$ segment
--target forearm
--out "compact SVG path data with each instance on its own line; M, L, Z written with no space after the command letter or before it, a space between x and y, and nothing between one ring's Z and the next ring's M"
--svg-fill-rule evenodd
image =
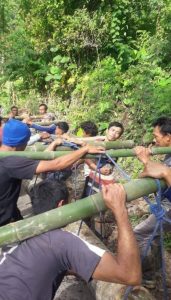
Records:
M88 149L86 145L85 147L83 147L78 150L74 151L71 153L61 157L55 159L51 161L40 161L40 162L36 170L36 174L38 174L44 172L53 171L62 170L72 165L83 156L87 153Z
M119 265L122 266L124 272L128 272L128 276L131 276L133 281L137 276L138 273L140 277L141 275L141 264L138 246L134 235L132 227L129 220L128 215L126 208L123 211L122 215L118 218L116 218L116 219L118 227L118 243L117 254L116 259ZM129 275L130 271L131 269L131 275L130 273ZM115 216L116 217L116 213Z
M95 171L97 169L97 165L90 159L85 159L85 162L91 170Z
M33 128L39 131L44 131L50 133L48 134L53 134L55 130L56 126L49 126L51 127L45 126L41 126L36 124L32 124L31 127L32 128Z
M56 165L58 169L57 170L63 169L68 167L72 165L83 156L87 153L87 148L86 146L79 149L80 150L73 151L73 152L62 157L56 159Z
M44 152L54 151L55 150L57 146L54 140L53 142L49 144L47 148L46 148Z

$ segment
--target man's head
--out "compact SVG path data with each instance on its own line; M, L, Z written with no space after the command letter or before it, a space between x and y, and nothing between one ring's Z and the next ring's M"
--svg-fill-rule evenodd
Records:
M18 116L18 107L17 106L13 106L12 105L11 110L12 117L14 117Z
M39 105L39 114L42 115L46 113L47 113L48 108L46 104L43 103Z
M120 138L120 137L123 133L124 132L124 128L122 124L116 121L110 123L106 132L106 136L108 141L114 141Z
M34 213L37 214L42 213L61 206L68 203L68 191L66 186L64 182L60 182L51 180L45 180L39 183L31 189L29 194L30 194L32 204Z
M58 122L56 126L55 134L58 135L62 135L67 132L68 132L69 128L69 126L67 122Z
M3 128L2 145L13 148L17 151L24 150L30 137L31 133L27 125L18 120L14 119L9 119L5 124Z
M153 124L154 130L153 128L154 141L156 145L156 146L165 147L171 146L171 118L169 117L161 117L157 119Z
M83 137L92 137L97 135L98 133L98 129L95 123L91 121L84 121L86 122L82 122L80 125L80 127L83 131Z

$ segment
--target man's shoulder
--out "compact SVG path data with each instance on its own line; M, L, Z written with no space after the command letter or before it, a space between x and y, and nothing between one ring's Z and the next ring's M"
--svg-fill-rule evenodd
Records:
M11 168L15 166L20 166L18 167L32 165L37 165L39 162L39 160L35 160L31 158L26 158L28 157L22 156L8 155L8 156L1 158L0 159L1 166L3 165L4 167Z
M25 157L26 156L19 156L12 154L8 153L7 156L0 158L1 161L10 161L8 160L12 161L11 160L15 162L16 161L35 161L33 159Z

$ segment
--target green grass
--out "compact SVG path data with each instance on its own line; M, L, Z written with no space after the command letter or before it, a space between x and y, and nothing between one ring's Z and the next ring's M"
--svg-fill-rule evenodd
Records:
M164 245L166 250L171 251L171 233L166 233L164 237Z

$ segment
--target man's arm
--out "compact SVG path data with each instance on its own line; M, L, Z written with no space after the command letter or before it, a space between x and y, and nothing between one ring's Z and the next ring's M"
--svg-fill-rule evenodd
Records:
M96 154L102 153L106 152L105 151L103 147L96 147L88 145L87 145L77 150L63 156L50 161L40 161L38 165L36 170L36 174L38 174L44 172L61 170L71 166L72 165L78 160L88 153L93 154L98 153Z
M140 175L141 179L143 177L151 177L160 179L164 179L169 187L170 185L171 187L171 168L162 163L160 163L152 161L148 161L145 165L143 172Z
M123 186L117 184L113 185L109 185L103 188L103 197L105 201L107 207L111 209L115 217L117 223L118 229L118 244L117 253L115 257L111 253L105 252L95 270L92 277L95 279L100 280L125 284L130 285L139 285L141 282L141 265L139 252L137 244L130 222L129 222L127 210L125 206L125 201L126 195Z
M48 145L44 152L54 151L57 147L58 146L62 144L63 140L62 138L56 138L55 140Z
M140 177L151 177L161 179L163 178L166 182L168 186L171 186L171 168L162 163L155 162L149 159L151 154L150 148L146 148L141 146L138 146L134 148L134 150L138 158L144 165L144 169L142 173L141 172Z
M30 139L27 144L27 146L31 146L32 145L38 141L42 140L43 139L49 138L50 136L50 134L46 132L43 132L39 134L36 134L30 137Z
M52 125L48 127L49 126L43 126L36 124L31 124L31 126L29 127L36 129L34 130L48 132L49 134L53 134L56 128L56 126L57 125L53 124Z
M53 124L50 126L43 126L36 124L34 124L32 120L30 119L32 118L25 118L24 120L23 118L23 123L25 123L29 125L31 126L29 127L36 129L37 131L41 131L46 132L50 134L53 134L56 128L56 126L57 125Z

